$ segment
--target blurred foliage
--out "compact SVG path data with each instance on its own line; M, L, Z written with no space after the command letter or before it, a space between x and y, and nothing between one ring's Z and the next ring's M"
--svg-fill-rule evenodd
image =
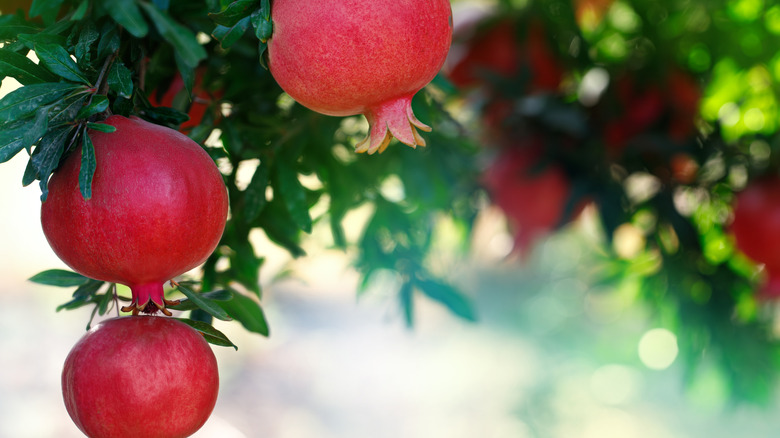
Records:
M354 154L353 147L366 131L362 117L336 118L315 114L292 101L276 84L262 62L273 18L268 1L111 0L35 0L27 11L2 11L0 18L0 77L14 78L24 86L0 100L0 163L25 150L31 159L23 183L39 180L45 198L47 179L67 153L89 153L87 128L96 129L109 113L137 116L183 130L204 146L221 167L229 192L231 216L219 247L203 267L200 285L187 284L185 308L195 324L219 317L236 319L248 330L267 335L270 330L260 306L263 251L249 237L258 230L296 257L304 256L303 239L320 222L331 228L332 246L353 255L365 290L380 273L389 271L401 280L397 296L408 325L414 322L414 296L424 294L469 321L477 314L464 292L446 281L450 273L430 261L436 228L446 221L459 230L457 251L467 252L477 216L486 205L486 193L505 213L518 252L526 254L537 240L580 216L588 204L598 212L601 236L597 268L584 273L594 288L621 289L630 284L653 311L658 324L675 332L691 386L695 385L700 365L716 364L734 401L766 402L772 395L780 358L771 305L756 298L763 279L760 265L741 254L727 230L736 193L760 175L777 172L780 59L772 42L780 31L780 7L758 0L502 0L487 14L454 1L456 30L451 55L442 74L414 98L415 113L435 130L426 136L427 148L415 150L396 144L377 157ZM79 287L65 309L93 303L103 313L116 293L84 280L63 279L59 285ZM356 209L370 212L357 239L344 229L345 218ZM164 96L178 79L186 91ZM41 62L35 63L25 57L32 51ZM196 103L206 107L193 118ZM212 333L224 345L233 345Z
M616 290L627 284L638 285L639 296L652 308L658 324L676 333L688 384L695 387L701 365L715 363L733 400L767 401L774 395L779 353L774 327L773 302L757 297L765 278L760 265L741 254L728 230L736 193L760 175L777 173L777 107L778 85L776 43L778 8L760 1L642 1L580 0L533 2L502 1L491 14L477 13L455 38L454 52L460 55L450 66L450 77L465 90L466 105L477 108L476 132L493 161L486 171L492 172L519 151L534 151L538 163L513 178L530 180L564 170L567 180L568 205L559 206L557 221L546 224L549 230L566 223L579 203L590 203L597 210L606 244L596 270L586 273L592 286ZM530 219L499 203L519 233ZM509 183L488 186L494 200L520 198L507 193ZM506 62L506 53L515 53L515 62Z

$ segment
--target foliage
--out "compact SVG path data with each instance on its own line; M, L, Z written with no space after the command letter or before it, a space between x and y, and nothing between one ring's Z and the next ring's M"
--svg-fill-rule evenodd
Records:
M434 244L433 231L442 220L452 221L462 232L460 247L465 251L485 196L479 182L483 167L507 150L542 143L541 157L528 175L553 165L565 173L570 190L564 213L549 229L567 224L586 202L597 210L604 241L598 271L583 273L596 286L636 285L658 322L676 333L690 382L694 382L699 365L715 363L728 378L734 400L766 401L772 394L780 350L772 329L771 306L755 298L762 281L761 267L740 253L727 231L735 193L761 174L777 173L780 141L777 123L780 59L769 42L780 33L780 8L759 1L655 0L499 1L497 12L469 31L456 35L454 44L465 48L491 30L509 22L517 66L491 66L490 49L475 57L481 64L474 83L460 83L453 71L439 77L414 99L415 113L435 129L425 137L430 147L414 150L396 144L379 156L356 155L352 149L366 128L360 118L330 118L302 108L282 92L264 67L263 54L273 27L269 1L165 0L34 0L28 17L21 13L0 15L0 77L14 78L24 86L0 100L0 163L25 150L30 157L23 184L38 180L45 200L47 179L67 153L83 153L83 194L87 198L94 162L88 134L109 114L132 114L175 128L187 119L187 102L179 102L176 109L151 106L148 96L180 74L191 93L197 69L203 71L203 87L219 97L189 136L203 145L221 167L230 196L231 217L219 247L203 267L200 283L182 283L179 289L187 298L179 306L214 343L233 344L205 326L215 318L238 320L247 330L268 335L269 328L259 303L263 248L254 247L249 235L258 229L295 257L305 256L301 241L320 221L330 227L334 248L351 249L365 288L382 271L395 272L402 281L397 296L409 324L413 324L414 294L422 293L469 321L477 317L465 294L443 280L449 274L433 268L428 257ZM65 309L91 305L102 315L118 297L112 286L59 271L32 278L40 283L77 288ZM365 207L371 214L358 239L350 240L343 224L349 212ZM459 106L476 117L459 124L445 109ZM636 237L640 245L625 250L625 235ZM32 51L40 61L36 64L26 56Z
M437 129L424 152L397 147L379 158L354 155L352 150L363 129L357 118L343 120L313 113L285 97L261 61L272 28L269 1L159 1L113 0L109 2L34 0L28 19L23 12L0 15L0 75L18 80L23 86L0 100L0 150L4 162L25 149L31 159L23 183L40 182L43 202L47 196L46 182L67 153L82 153L81 186L84 197L89 199L91 177L96 165L88 130L107 130L100 122L110 114L137 115L149 121L175 128L187 120L190 102L173 101L175 108L151 106L149 95L168 86L176 75L180 75L189 94L197 84L195 76L202 75L203 87L217 97L198 125L187 134L203 145L221 167L229 193L231 215L219 247L205 264L199 283L179 282L174 289L187 298L172 308L190 312L190 322L217 345L234 345L216 330L203 328L214 319L236 319L248 330L268 336L269 326L262 311L259 275L264 259L248 238L254 230L262 230L268 238L296 257L305 255L300 240L319 222L329 223L335 248L358 247L358 266L369 284L373 273L381 269L395 270L409 280L403 290L418 290L452 308L460 316L473 320L474 312L464 295L432 274L426 266L425 256L431 244L428 238L440 215L450 216L468 228L476 213L472 201L478 190L470 163L473 149L447 114L440 112L441 100L432 94L417 97L415 112ZM59 271L48 271L30 279L39 283L76 288L72 300L57 309L70 309L94 304L94 314L105 315L112 302L123 299L112 285ZM365 233L357 242L348 241L342 224L349 211L370 204L372 215ZM381 189L390 178L404 187L404 197L390 200ZM408 292L401 299L411 324L411 301ZM30 61L29 53L34 53L41 62Z

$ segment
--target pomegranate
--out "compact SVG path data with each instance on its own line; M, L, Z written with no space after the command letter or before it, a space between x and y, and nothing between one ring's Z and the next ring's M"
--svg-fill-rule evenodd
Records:
M752 260L765 266L767 281L762 288L761 296L767 298L780 298L780 252L776 249L780 247L780 177L772 176L751 182L745 189L737 194L730 230L734 237L736 247Z
M529 144L516 145L502 149L485 173L483 181L493 201L506 215L510 225L515 231L515 250L520 251L521 255L526 255L534 241L555 229L565 218L565 207L571 195L571 183L562 169L554 165L539 166L542 142L540 137Z
M188 96L184 85L184 81L180 74L177 72L167 89L164 92L160 90L153 91L148 98L150 103L154 106L172 107L186 112L190 119L180 125L179 130L183 132L187 132L199 125L214 101L220 99L222 94L220 90L212 94L204 87L203 83L204 69L197 69L192 91L194 95Z
M78 341L66 358L62 375L62 387L64 402L69 415L81 431L91 438L122 438L126 437L163 438L187 437L193 434L208 420L217 400L219 381L216 358L203 336L189 326L172 318L149 316L129 316L106 320L95 326Z
M446 0L396 0L392 1L356 0L274 0L272 7L274 32L268 43L268 62L270 71L283 90L301 104L317 112L334 116L364 114L369 122L369 136L356 146L356 151L372 153L385 150L393 136L411 147L426 145L417 130L430 131L430 127L419 121L411 111L412 96L433 79L443 64L450 45L452 30L450 1Z
M484 20L482 28L457 46L457 50L453 50L448 61L448 77L458 87L464 89L489 85L492 77L496 77L508 79L528 72L527 92L531 94L543 92L557 92L564 77L564 70L554 51L547 40L547 31L542 22L534 20L527 24L508 19L495 20L491 17Z
M165 282L201 264L216 247L224 230L228 206L227 191L217 167L205 150L186 136L172 129L149 123L136 117L127 118L114 115L104 122L117 128L114 133L90 132L94 147L97 165L93 178L91 199L85 200L79 190L80 153L72 153L53 175L49 183L50 192L41 209L41 218L44 234L55 253L72 269L90 278L124 284L131 288L132 302L123 311L155 313L158 309L166 313L163 286Z

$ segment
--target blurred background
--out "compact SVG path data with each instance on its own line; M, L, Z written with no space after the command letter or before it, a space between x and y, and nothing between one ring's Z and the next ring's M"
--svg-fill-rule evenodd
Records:
M339 165L386 166L373 194L412 217L429 207L432 216L409 224L436 235L424 248L424 270L457 289L439 294L426 290L399 299L409 280L394 252L380 236L400 232L383 223L382 205L361 205L339 216L346 244L339 246L332 222L315 220L312 232L291 244L268 231L245 236L262 259L258 278L238 278L242 285L258 279L270 337L249 332L236 322L213 321L239 348L213 347L220 365L220 395L213 416L196 437L353 438L363 437L610 438L770 437L779 429L777 372L780 361L772 258L745 254L729 228L735 217L734 199L754 181L778 175L778 119L780 6L761 0L593 0L559 1L452 1L455 31L451 53L441 73L414 105L434 126L429 149L413 151L395 143L383 156L341 158L366 128L361 118L331 121L310 114L281 96L273 110L298 123L320 122ZM40 189L21 184L28 158L23 152L0 166L0 370L0 438L81 437L63 407L59 378L64 357L84 332L92 307L56 312L72 291L28 282L39 271L65 267L50 250L40 228ZM229 77L246 77L237 49L210 58L208 68L225 74L211 82L220 92L223 134L244 121L240 98L249 93ZM194 137L212 132L217 122L206 118L189 133ZM230 150L234 145L222 138L204 135L202 142ZM324 174L300 171L306 187L315 187ZM1 97L20 85L10 77L2 80ZM774 253L771 235L758 235L767 253ZM428 177L434 196L414 184ZM766 222L772 229L773 206L765 207ZM227 165L224 172L235 177L239 167Z

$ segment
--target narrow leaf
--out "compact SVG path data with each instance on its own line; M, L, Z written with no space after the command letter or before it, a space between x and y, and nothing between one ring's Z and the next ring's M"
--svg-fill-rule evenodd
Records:
M47 132L49 122L48 115L49 117L49 112L47 108L43 107L37 111L34 119L30 122L25 123L25 132L23 138L23 146L30 151L31 147L41 139Z
M96 28L92 21L87 21L79 34L79 38L74 49L74 54L78 60L85 63L89 63L91 60L90 54L95 42L100 38L100 34ZM88 3L86 0L82 4Z
M99 131L97 132L111 133L116 131L116 127L103 123L93 123L89 122L91 123L87 123L87 127L92 130Z
M81 153L81 163L79 175L79 186L82 197L86 200L91 199L92 192L92 182L96 166L96 162L94 146L87 132L83 132L82 137L83 139Z
M209 299L215 301L225 301L229 300L233 298L233 293L227 290L219 290L211 292L203 293L202 292L201 296ZM170 309L180 311L187 311L194 310L199 308L195 303L188 299L184 299L179 302L179 304L168 306Z
M183 293L187 298L199 308L207 312L216 318L221 320L228 321L232 319L225 310L220 305L198 293L195 292L181 285L176 288Z
M61 287L70 287L79 286L89 281L89 278L75 272L61 269L50 269L36 274L27 280L35 283L45 285Z
M26 85L49 82L57 82L57 77L43 67L36 64L30 59L23 55L9 50L4 50L0 49L0 77L11 77L19 81L22 85Z
M220 302L218 303L231 316L238 321L248 330L265 336L269 336L269 328L263 311L259 304L251 298L245 295L238 293L234 293L233 300Z
M107 311L109 306L113 299L113 295L111 292L107 292L97 297L98 301L98 314L101 316L105 315Z
M419 279L414 282L424 294L430 298L443 304L455 314L464 319L471 321L475 321L476 317L475 313L469 300L454 288L438 281L423 279Z
M271 37L273 29L273 25L269 18L265 13L266 11L262 8L254 11L251 16L251 21L255 32L255 36L262 42L265 42Z
M8 161L25 148L24 143L24 139L25 129L20 129L12 131L0 131L0 164Z
M209 17L217 24L227 27L232 27L241 20L250 15L254 9L258 1L256 0L238 0L232 2L223 10L217 13L209 13Z
M149 29L147 23L144 19L135 0L104 0L105 7L109 14L116 22L122 26L131 34L137 38L142 38L147 35Z
M201 60L205 59L207 54L205 50L196 39L195 34L186 27L175 21L167 14L156 8L154 4L150 3L142 2L141 5L145 11L153 21L157 30L163 37L167 41L173 46L174 50L184 61L190 68L195 68Z
M261 160L253 175L251 180L244 192L244 211L242 216L246 223L252 223L259 215L266 204L266 191L270 177L270 172L266 160Z
M101 95L94 95L91 102L81 108L76 116L76 119L80 120L88 118L93 115L101 113L107 110L109 106L109 100L107 96Z
M49 177L57 167L65 149L65 145L70 131L70 127L66 127L50 131L47 135L44 136L36 149L37 153L32 156L31 160L40 181L41 197L41 201L45 201L48 194L48 183Z
M107 80L110 89L114 91L120 96L126 98L130 98L132 94L133 90L132 72L119 60L116 60L113 64L109 72Z
M237 42L246 32L250 23L249 17L245 17L233 26L229 27L218 25L211 34L220 42L221 47L225 49L229 48Z
M35 45L35 51L42 63L54 73L68 80L83 83L86 85L91 85L89 80L85 76L76 63L70 56L70 54L60 45L40 43Z
M307 201L306 190L300 182L298 175L294 168L283 161L279 161L274 168L275 172L275 189L274 193L281 196L287 209L295 223L304 231L308 233L311 232L312 220L309 211L309 206Z
M206 341L214 345L229 347L232 347L237 350L237 346L228 339L226 335L207 323L184 318L174 318L188 325L203 335Z
M13 120L20 120L36 111L42 106L50 103L60 98L70 91L75 90L81 86L67 83L42 83L24 86L13 91L0 100L0 122L5 122Z

